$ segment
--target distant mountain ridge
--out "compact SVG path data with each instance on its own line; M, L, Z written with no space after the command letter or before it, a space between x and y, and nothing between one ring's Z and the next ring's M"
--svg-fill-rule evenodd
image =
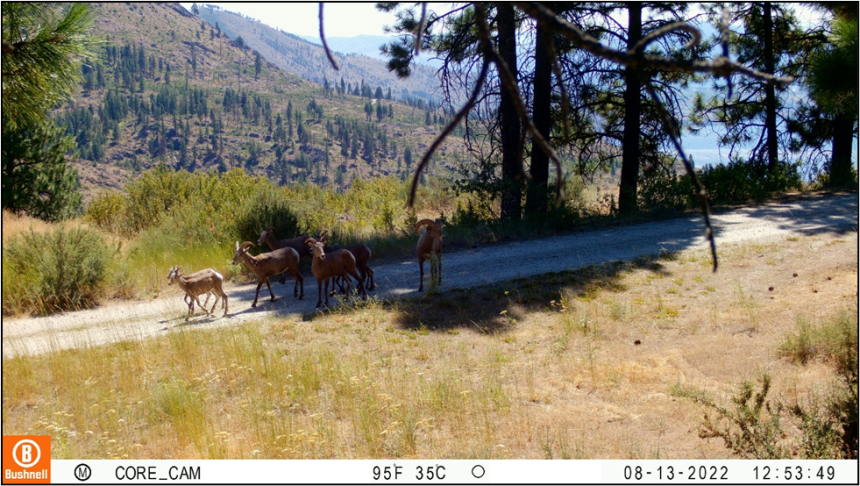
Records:
M438 103L441 98L434 69L420 65L415 66L409 79L399 79L388 70L378 53L379 44L386 42L385 36L361 36L361 47L348 48L337 39L356 39L334 37L329 45L340 69L336 72L328 60L323 48L313 41L268 26L260 22L209 4L199 7L199 16L213 26L217 26L225 35L234 40L241 37L245 45L258 52L270 63L301 78L321 84L328 80L331 84L342 80L353 85L362 82L374 87L379 86L386 92L390 88L396 99L420 98ZM342 54L342 52L360 50L361 54ZM377 41L380 37L383 41L371 48Z
M387 62L387 58L382 55L380 51L380 46L389 43L396 38L395 36L373 35L360 35L351 37L326 37L326 42L331 50L344 54L358 54L377 59L383 62ZM441 65L441 61L433 59L428 52L423 52L414 59L417 63L433 67L437 67ZM321 45L321 41L319 37L311 36L299 36L312 44Z

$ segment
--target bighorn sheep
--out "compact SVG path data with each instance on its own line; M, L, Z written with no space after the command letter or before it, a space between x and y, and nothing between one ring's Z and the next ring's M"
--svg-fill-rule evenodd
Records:
M277 300L271 288L269 277L284 272L289 272L296 280L294 291L294 298L298 293L298 287L301 286L301 294L297 299L302 300L304 294L303 283L303 278L298 270L299 254L292 248L288 247L254 256L248 254L248 247L254 245L249 240L241 244L237 240L234 254L233 265L237 265L240 261L259 279L254 300L251 307L256 307L257 302L262 284L266 283L271 295L271 301Z
M270 226L263 230L256 244L261 245L265 242L272 251L287 247L293 248L298 254L300 258L306 256L310 257L309 247L306 246L304 242L310 235L303 235L292 238L281 240L276 240L274 236L274 227ZM286 277L286 273L282 273L280 281L281 284L285 283Z
M427 230L419 238L416 249L420 271L420 279L419 292L423 292L424 261L430 259L435 255L438 260L438 270L431 259L431 282L436 281L437 284L441 284L442 262L442 253L444 237L442 233L442 223L440 219L436 219L435 222L428 219L424 219L417 222L415 228L417 235L421 227L427 225Z
M357 271L365 281L367 290L372 290L377 287L374 280L374 274L373 270L369 268L368 263L371 253L370 247L363 243L360 243L344 248L348 251L355 257ZM330 245L325 244L324 250L327 254L341 249L338 245ZM343 286L339 281L340 277L335 277L334 283L338 285L343 292ZM323 231L320 235L320 240L323 240L327 231Z
M186 302L189 306L189 312L186 318L186 322L194 311L194 305L195 301L199 306L203 308L207 315L211 315L217 305L219 298L222 298L222 307L224 307L224 315L226 318L228 311L228 297L222 288L223 276L219 273L211 269L207 269L196 272L192 274L183 276L181 273L181 266L175 266L170 269L168 276L168 284L172 284L175 280L178 285L186 294ZM215 300L211 312L207 309L205 305L200 305L199 300L199 296L210 291L215 294ZM188 299L190 296L190 303Z
M317 307L321 307L322 301L323 280L325 284L325 290L326 298L324 306L328 307L328 292L329 278L343 276L346 283L346 292L349 293L350 285L349 275L355 278L363 296L366 300L364 280L356 271L356 261L354 255L346 249L337 250L326 255L324 239L317 241L312 238L307 238L306 243L313 253L312 266L312 271L318 282L318 300Z

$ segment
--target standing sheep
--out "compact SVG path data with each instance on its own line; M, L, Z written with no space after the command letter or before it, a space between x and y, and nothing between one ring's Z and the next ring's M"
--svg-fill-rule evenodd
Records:
M255 256L250 255L247 248L254 245L249 241L240 244L237 240L234 253L233 266L241 262L258 278L258 283L254 301L251 307L256 307L261 285L265 282L271 294L271 301L277 300L271 288L269 277L288 271L296 280L294 291L294 298L298 293L298 289L301 285L301 294L297 299L302 300L304 294L303 287L303 278L298 270L299 254L292 248L288 247Z
M417 244L416 250L420 272L420 279L419 292L423 292L424 261L430 259L431 261L431 281L441 285L442 263L442 253L444 236L442 233L442 223L440 219L436 219L435 222L428 219L424 219L417 222L415 228L417 235L421 227L427 225L427 230L420 237ZM433 264L434 256L437 261L437 265Z
M328 307L328 287L330 278L341 276L346 283L346 291L348 295L350 288L349 275L355 278L361 291L363 298L367 299L363 277L356 272L356 264L354 255L347 250L341 249L326 255L325 248L325 240L317 241L312 238L307 238L306 243L313 251L312 271L318 282L318 299L317 308L322 305L323 282L325 282L325 306Z
M372 253L369 247L363 243L358 243L346 248L355 258L357 271L365 281L366 290L372 290L377 287L374 280L374 272L367 264ZM336 245L329 246L326 241L324 249L327 254L342 249ZM341 277L335 277L334 282L343 292L343 285L339 281ZM326 235L327 231L322 231L319 240L323 241Z
M306 256L310 257L310 253L309 249L304 242L310 235L303 235L282 240L276 240L274 236L274 226L269 226L263 230L257 242L258 245L265 243L269 246L270 250L273 251L283 248L293 248L298 254L300 258ZM281 275L280 283L284 285L286 278L286 272Z
M222 307L224 307L224 315L226 318L228 311L228 297L222 288L223 280L223 276L219 273L211 269L207 269L185 276L180 273L181 266L175 266L170 269L167 279L170 286L175 280L178 285L186 294L186 301L189 306L189 312L186 318L186 322L194 311L194 305L195 301L209 316L213 312L218 302L219 298L222 298ZM211 312L206 309L205 305L200 305L199 300L199 296L212 291L215 295L215 300ZM190 296L190 302L187 300Z

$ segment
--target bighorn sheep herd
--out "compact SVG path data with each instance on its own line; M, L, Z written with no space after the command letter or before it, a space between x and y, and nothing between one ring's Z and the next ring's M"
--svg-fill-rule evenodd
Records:
M348 295L350 290L350 276L356 280L356 288L366 300L368 291L376 287L373 270L367 265L372 252L366 244L360 243L342 249L337 246L328 246L326 238L326 231L322 231L318 240L306 235L276 241L273 227L269 226L262 231L256 245L267 244L271 251L254 256L249 253L249 247L254 246L253 242L236 243L232 263L236 265L242 264L257 277L258 282L252 307L256 307L261 287L265 283L270 291L271 301L277 300L271 287L270 277L281 274L280 283L285 283L287 272L295 278L294 298L304 299L304 278L299 271L299 261L304 255L311 258L311 270L318 283L318 307L323 306L322 291L325 283L325 306L328 307L329 281L332 280L332 294L336 284ZM182 275L180 266L174 266L168 272L168 284L176 283L185 293L184 299L189 308L186 321L194 314L195 303L205 311L210 316L221 299L225 318L228 313L228 297L222 288L223 276L210 268L187 275ZM416 234L420 234L416 249L420 273L419 293L423 291L424 261L431 260L431 284L441 284L441 259L443 238L441 220L422 219L415 224ZM215 301L210 312L207 308L210 293L215 294ZM206 294L205 304L201 305L198 298ZM425 226L427 230L422 234L420 230Z

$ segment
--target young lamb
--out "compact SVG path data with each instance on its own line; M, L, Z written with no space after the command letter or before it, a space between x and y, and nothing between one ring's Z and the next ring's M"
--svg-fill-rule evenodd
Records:
M307 238L306 243L313 251L312 271L318 282L318 302L316 307L320 307L322 303L323 280L325 284L325 306L328 307L328 294L329 279L333 277L342 276L346 284L346 291L348 295L350 288L349 275L355 278L361 291L363 298L367 298L365 290L364 278L356 272L356 260L352 253L344 249L334 251L327 255L325 249L325 240L317 241L312 238Z
M281 240L276 240L274 236L274 227L270 226L263 230L257 242L258 245L267 244L271 251L287 247L293 248L298 253L300 258L306 256L310 257L310 253L309 249L304 243L309 236L303 235L292 238ZM281 275L280 283L284 285L286 278L286 272Z
M186 302L189 306L189 312L186 318L186 322L193 313L195 300L199 306L203 308L207 315L211 315L217 305L219 298L222 298L222 306L224 309L224 315L226 318L228 311L228 297L222 288L223 276L219 273L211 269L207 269L196 272L192 274L183 276L181 273L181 266L175 266L170 269L168 276L168 284L172 284L175 280L179 286L186 294ZM211 312L206 309L205 305L200 305L199 300L199 296L210 291L215 294L215 300ZM190 303L188 299L190 296Z
M266 283L271 295L271 301L277 300L271 288L269 277L288 271L296 280L294 291L294 297L298 296L298 289L301 285L301 294L297 299L302 300L304 294L303 283L303 278L298 269L299 255L293 248L288 247L255 256L250 255L247 248L254 245L249 240L241 244L237 241L234 253L233 266L241 262L259 279L252 308L256 306L262 284Z
M428 219L424 219L417 222L415 228L417 235L421 227L427 225L427 230L420 237L418 241L416 250L420 272L420 283L418 291L423 292L424 262L426 260L431 259L431 282L435 281L437 284L441 284L442 262L442 252L444 236L442 233L442 223L440 219L436 219L435 222ZM438 261L438 266L433 264L432 258L435 256Z

